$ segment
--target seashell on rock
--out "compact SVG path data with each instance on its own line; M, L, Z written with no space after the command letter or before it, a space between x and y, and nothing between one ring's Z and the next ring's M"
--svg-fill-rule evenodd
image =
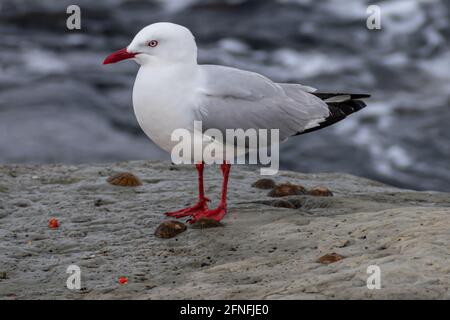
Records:
M336 253L329 253L331 254L327 254L321 257L316 261L319 263L326 264L330 264L341 260L345 257Z
M271 179L265 178L258 180L252 184L252 187L260 189L273 189L276 185L275 181Z
M131 173L127 172L122 172L109 177L106 181L111 184L116 186L133 187L141 186L143 184L142 183L138 177Z
M307 194L313 196L333 196L333 194L327 187L323 186L316 186L311 189L307 191Z
M186 225L181 222L173 220L169 220L163 222L159 225L155 231L155 236L156 236L160 238L165 238L165 239L174 237L179 234L183 232L187 229Z
M292 195L298 195L305 194L306 190L303 186L299 185L289 184L291 183L287 183L283 184L279 184L268 193L268 196L273 197L280 197Z

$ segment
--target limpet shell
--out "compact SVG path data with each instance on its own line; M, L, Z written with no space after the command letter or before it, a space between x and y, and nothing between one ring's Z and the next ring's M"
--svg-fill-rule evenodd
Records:
M318 185L320 186L316 186L311 189L307 191L307 194L313 196L325 196L325 197L329 196L333 196L333 193L325 186Z
M292 195L298 195L305 194L306 190L303 186L299 185L296 185L288 183L283 183L285 184L279 184L268 193L268 196L273 197L280 197Z
M252 187L260 189L273 189L276 185L275 181L271 179L265 178L258 180L252 184Z
M122 172L109 177L106 181L111 184L116 186L133 187L141 186L143 184L142 183L138 177L131 173L127 172Z
M155 231L155 236L165 239L174 237L179 234L183 232L187 229L186 225L181 222L174 220L168 220L163 222L159 225Z
M336 253L331 253L323 256L318 259L317 262L324 264L330 264L341 260L345 258L341 255Z

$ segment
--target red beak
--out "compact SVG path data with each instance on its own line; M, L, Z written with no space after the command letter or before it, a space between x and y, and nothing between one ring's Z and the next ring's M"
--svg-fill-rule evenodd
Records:
M136 53L131 53L127 51L127 48L123 48L111 54L107 57L105 59L103 63L103 64L107 64L114 63L127 59L129 59L135 57Z

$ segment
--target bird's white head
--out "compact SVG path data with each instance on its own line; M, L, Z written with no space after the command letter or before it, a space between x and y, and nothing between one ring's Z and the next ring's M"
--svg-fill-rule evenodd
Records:
M180 25L164 22L160 22L149 25L140 30L128 46L111 54L104 60L103 64L115 63L127 59L132 59L141 65L146 65L155 63L158 64L164 63L168 64L177 63L197 63L197 48L194 37L190 30Z

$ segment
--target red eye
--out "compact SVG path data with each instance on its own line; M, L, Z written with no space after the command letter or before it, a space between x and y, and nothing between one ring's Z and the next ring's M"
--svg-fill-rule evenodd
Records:
M156 47L158 45L158 41L154 40L150 40L152 41L149 41L148 46L151 47Z

